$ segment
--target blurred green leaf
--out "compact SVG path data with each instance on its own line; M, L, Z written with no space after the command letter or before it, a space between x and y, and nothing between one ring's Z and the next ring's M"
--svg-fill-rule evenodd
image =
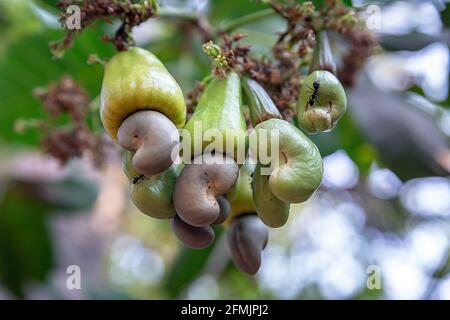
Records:
M444 25L444 26L449 27L450 25L450 6L448 3L445 8L440 14L441 14L441 18Z
M57 81L65 74L71 74L75 80L85 87L93 97L97 96L100 89L103 71L100 65L89 66L86 62L89 54L95 53L100 57L109 58L114 52L112 45L100 41L102 33L99 27L91 28L76 38L73 47L69 49L63 59L59 60L53 59L48 46L49 42L61 39L64 35L64 31L49 28L42 23L38 25L34 25L33 29L22 32L15 37L8 40L8 45L4 51L0 50L0 94L1 98L0 107L3 111L0 115L0 140L10 143L22 143L35 144L39 140L36 132L29 132L19 136L14 130L14 123L19 118L41 118L45 115L39 102L32 96L32 92L35 87L47 85L50 81ZM21 15L35 20L32 9L21 11Z
M92 208L98 193L96 185L90 180L80 175L72 174L59 181L50 183L40 182L33 182L11 179L4 185L5 193L0 195L0 282L15 295L20 298L24 297L24 287L33 282L43 282L53 266L53 257L51 240L46 225L46 219L49 213L55 212L64 214L78 212Z
M312 2L314 2L312 3L316 6L320 6L324 4L326 5L326 0L308 0ZM342 3L346 6L351 7L352 5L352 0L342 0ZM305 2L306 0L305 1L301 1L301 2Z
M267 9L267 5L253 1L240 1L218 0L210 0L210 17L214 20L219 21L231 19L239 17L260 10Z
M3 199L0 202L0 282L15 295L23 299L25 295L25 286L33 282L43 282L54 264L53 257L52 247L45 220L46 206L40 203L23 196L16 188L11 188L3 195Z

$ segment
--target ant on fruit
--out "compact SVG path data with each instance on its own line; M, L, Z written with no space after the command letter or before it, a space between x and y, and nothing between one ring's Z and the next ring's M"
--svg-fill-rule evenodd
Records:
M318 91L320 87L320 85L319 81L315 80L313 83L313 89L309 87L309 86L307 87L314 91L313 92L312 95L311 95L308 103L311 108L314 104L315 100L319 99L318 98Z
M320 84L318 80L315 80L313 83L313 88L311 88L308 84L307 86L311 91L311 95L305 108L305 111L307 111L308 107L313 107L315 103L318 99L319 98L319 94ZM331 112L332 104L330 100L329 102L330 108L329 112ZM330 95L324 94L321 95L329 96Z
M136 184L142 181L145 177L145 176L141 174L142 175L133 178L132 183L132 184Z

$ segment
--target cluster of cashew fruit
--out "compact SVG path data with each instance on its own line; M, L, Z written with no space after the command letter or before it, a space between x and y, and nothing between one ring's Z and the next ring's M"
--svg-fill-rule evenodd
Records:
M130 180L131 198L138 209L149 216L159 219L170 219L174 234L186 245L193 248L204 248L211 244L215 237L212 225L223 224L227 229L227 237L230 254L237 267L246 273L255 274L261 265L261 253L268 241L268 227L281 227L287 222L291 203L299 203L308 199L320 185L323 173L322 159L317 147L300 129L283 119L267 92L256 82L231 72L223 78L216 77L209 81L199 99L194 113L186 124L186 108L182 91L177 83L157 57L144 49L133 48L116 55L106 64L101 94L101 118L107 133L124 149L124 171ZM331 130L346 109L345 93L336 78L328 71L316 71L307 77L302 87L298 108L299 124L308 132ZM253 146L249 142L249 133L244 115L243 94L249 108L257 142L264 131L278 130L279 148L262 150L260 144ZM191 143L190 158L181 164L175 164L180 157L180 128L188 133L187 139L198 140L196 126L200 123L200 143ZM275 163L268 163L258 155L263 151L269 158L275 154L279 160ZM218 135L225 137L211 149L211 143ZM240 145L244 146L244 155L245 162L241 163ZM320 88L314 92L314 81L319 81ZM253 162L247 153L255 154ZM314 103L310 103L313 93Z

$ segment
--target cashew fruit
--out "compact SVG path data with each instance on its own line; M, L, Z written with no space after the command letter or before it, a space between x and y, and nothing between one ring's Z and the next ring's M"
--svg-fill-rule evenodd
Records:
M124 120L118 131L118 141L121 146L126 149L135 152L132 159L134 169L144 175L149 176L160 173L169 168L177 157L175 155L178 150L179 140L179 134L178 130L172 122L165 116L159 112L151 110L146 110L134 113Z
M329 71L320 70L312 72L305 80L300 90L298 105L298 109L297 118L300 125L305 131L309 133L324 132L332 130L336 125L338 121L345 114L347 107L347 100L345 91L339 80Z
M161 219L168 219L173 217L176 213L172 203L172 195L177 176L174 168L172 167L160 174L149 177L144 177L136 182L131 184L131 188L130 192L132 201L141 212L154 218Z
M154 110L163 114L173 122L176 127L181 128L185 124L186 114L186 107L183 94L179 85L156 56L146 50L136 47L117 54L106 63L105 67L100 100L101 100L100 115L104 127L113 140L117 142L117 133L124 120L132 114L140 110Z
M189 247L196 249L200 249L205 248L211 244L214 240L215 236L213 229L209 226L198 227L190 225L185 222L176 215L171 221L171 225L172 229L179 240Z
M212 152L212 149L206 150L204 149L214 141L216 141L213 148L216 153L222 153L236 160L238 156L237 151L239 145L247 146L247 128L243 113L240 79L236 73L232 72L223 79L213 78L207 85L200 98L194 113L185 126L191 136L192 155L195 156L207 151ZM201 125L201 132L195 132L195 127ZM215 136L219 136L222 141L218 141ZM227 144L231 145L233 142L233 148L227 147ZM241 155L245 160L245 154ZM231 139L233 141L226 141Z
M336 65L334 61L333 54L331 48L329 39L328 34L326 30L321 30L316 36L316 44L315 46L311 64L310 65L309 74L317 70L324 70L329 71L334 74L336 74Z
M126 175L131 180L130 187L130 193L132 201L139 210L145 214L158 219L168 219L174 217L176 213L172 203L173 191L177 177L177 169L173 166L160 174L148 177L139 173L133 168L132 161L132 152L126 151L123 156L123 168Z
M228 192L233 186L237 180L239 168L236 162L231 158L221 155L212 155L208 154L198 156L204 159L200 162L195 158L192 164L186 164L177 181L175 186L173 199L176 211L180 218L190 225L197 226L205 226L213 224L219 218L221 209L219 203L216 198Z
M232 259L235 264L240 270L249 274L255 274L259 270L261 263L261 253L267 244L268 238L268 232L267 228L255 214L240 216L233 220L227 232L227 239L229 251Z
M254 128L259 142L264 135L267 139L267 145L265 149L258 145L254 146L253 154L257 155L259 162L264 165L269 165L261 160L261 154L267 154L270 158L275 160L270 163L273 170L270 175L269 182L269 186L274 195L279 199L288 203L299 203L308 199L316 190L320 185L323 175L323 168L322 159L319 150L313 142L295 126L284 120L272 118L259 124ZM272 145L276 137L278 137L278 149L272 151ZM272 130L279 135L271 136Z
M285 225L288 220L289 216L290 204L279 200L273 193L269 185L269 180L270 176L261 174L261 164L257 164L256 168L253 174L252 184L253 198L257 213L263 223L270 227L275 228Z

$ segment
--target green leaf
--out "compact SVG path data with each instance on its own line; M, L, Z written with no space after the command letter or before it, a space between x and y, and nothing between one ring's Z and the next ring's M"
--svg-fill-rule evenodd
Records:
M51 243L45 220L45 215L46 207L38 202L32 201L28 198L23 196L16 188L11 188L4 194L0 204L0 282L15 295L20 298L25 298L25 285L35 282L44 282L54 263Z
M444 25L444 26L449 27L450 25L450 5L448 4L447 4L444 10L440 12L441 16L441 19Z
M322 0L312 0L313 3L316 7L321 6L324 4L326 5L326 1ZM352 0L341 0L342 3L346 6L351 7L352 5ZM303 2L307 1L305 0L306 1L301 1Z
M352 5L352 0L343 0L344 5L348 6L349 7L353 6Z
M53 265L52 243L47 228L46 220L49 213L73 213L92 208L98 193L96 185L92 181L81 175L73 173L62 180L50 183L9 179L4 186L5 194L0 193L0 282L16 296L21 298L25 297L25 287L29 284L35 282L44 282Z
M218 0L210 0L210 17L214 20L218 21L222 21L226 19L231 19L235 18L267 8L267 5L254 1L240 1Z

